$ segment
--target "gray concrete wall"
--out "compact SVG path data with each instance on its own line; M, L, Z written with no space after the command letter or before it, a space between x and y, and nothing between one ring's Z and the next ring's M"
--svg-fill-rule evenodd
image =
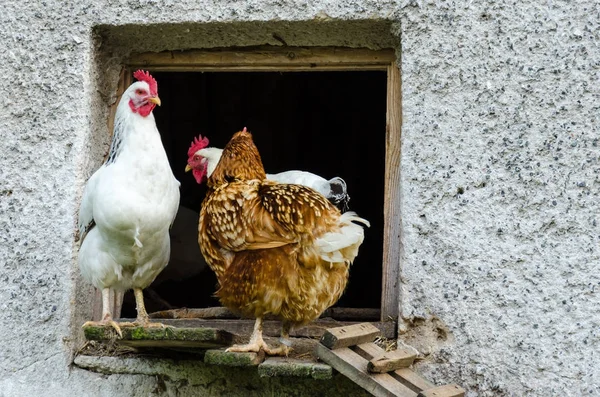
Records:
M242 393L248 389L244 381L227 383L228 373L214 373L204 383L184 385L140 371L133 375L100 373L71 366L73 353L81 343L79 327L90 311L91 289L80 280L76 266L75 219L82 185L107 152L106 105L113 100L119 63L131 49L150 50L278 44L271 34L276 31L291 45L339 45L378 48L394 46L400 50L403 88L402 208L403 219L402 302L407 341L430 355L418 369L437 382L456 382L469 389L468 396L600 395L599 306L600 301L598 204L600 159L598 117L599 38L600 6L595 1L561 2L412 2L343 0L290 2L284 1L93 1L65 2L49 0L35 4L4 0L0 14L0 76L0 152L0 305L4 335L0 358L0 395L97 396L175 395L178 386L182 395ZM259 383L259 389L246 394L277 394L280 383ZM333 382L328 393L352 390ZM284 391L301 394L301 387Z

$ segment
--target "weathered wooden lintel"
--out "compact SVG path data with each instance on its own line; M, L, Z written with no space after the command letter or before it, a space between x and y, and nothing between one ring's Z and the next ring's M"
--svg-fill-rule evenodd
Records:
M139 67L154 71L247 71L251 72L297 70L307 71L338 70L386 70L388 65L396 60L394 49L378 50L348 48L296 47L256 47L236 50L232 49L195 50L134 54L128 60L128 67L133 68Z

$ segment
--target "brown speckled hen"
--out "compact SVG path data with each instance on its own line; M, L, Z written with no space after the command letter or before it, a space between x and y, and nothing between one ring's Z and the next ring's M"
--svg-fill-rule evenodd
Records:
M305 324L317 318L340 298L347 284L350 265L356 256L364 237L363 227L352 221L368 225L367 221L350 212L343 214L322 195L304 185L280 184L266 180L261 158L249 132L245 130L234 135L225 148L219 163L207 182L209 188L201 209L199 227L199 244L207 263L216 273L220 286L216 294L224 306L242 315L257 318L249 344L232 346L229 351L258 351L262 348L268 355L287 355L289 351L289 330L294 326ZM270 313L283 321L281 347L270 348L262 339L262 318ZM205 168L201 158L196 158L201 173Z

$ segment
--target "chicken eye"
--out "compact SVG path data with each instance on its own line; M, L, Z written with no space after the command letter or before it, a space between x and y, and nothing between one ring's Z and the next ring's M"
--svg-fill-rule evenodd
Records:
M201 158L197 155L195 155L193 159L195 160L193 161L197 161Z
M137 95L143 95L145 94L144 90L140 89L137 89L136 92Z

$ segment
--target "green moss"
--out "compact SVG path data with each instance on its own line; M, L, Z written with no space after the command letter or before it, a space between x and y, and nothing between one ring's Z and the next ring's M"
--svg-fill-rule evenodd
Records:
M227 352L221 349L215 350L207 350L204 357L204 362L207 364L239 367L250 366L257 366L264 358L264 354L259 355L256 353L245 353Z
M129 334L127 339L137 340L146 339L151 339L151 335L142 327L135 327L137 328L130 329L125 332Z
M332 375L332 368L327 365L313 362L282 358L269 358L259 366L258 370L260 377L276 377L280 376L287 377L298 377L318 379L331 379Z
M211 328L165 328L123 327L122 330L123 337L118 339L117 342L133 346L156 346L161 347L178 346L215 347L229 345L233 342L233 335L224 331ZM114 341L117 337L115 332L111 327L93 326L83 328L86 339L100 341Z
M108 328L99 326L89 326L83 328L84 333L86 340L95 340L97 341L114 339L114 335L110 335L114 332L117 333L112 328Z

